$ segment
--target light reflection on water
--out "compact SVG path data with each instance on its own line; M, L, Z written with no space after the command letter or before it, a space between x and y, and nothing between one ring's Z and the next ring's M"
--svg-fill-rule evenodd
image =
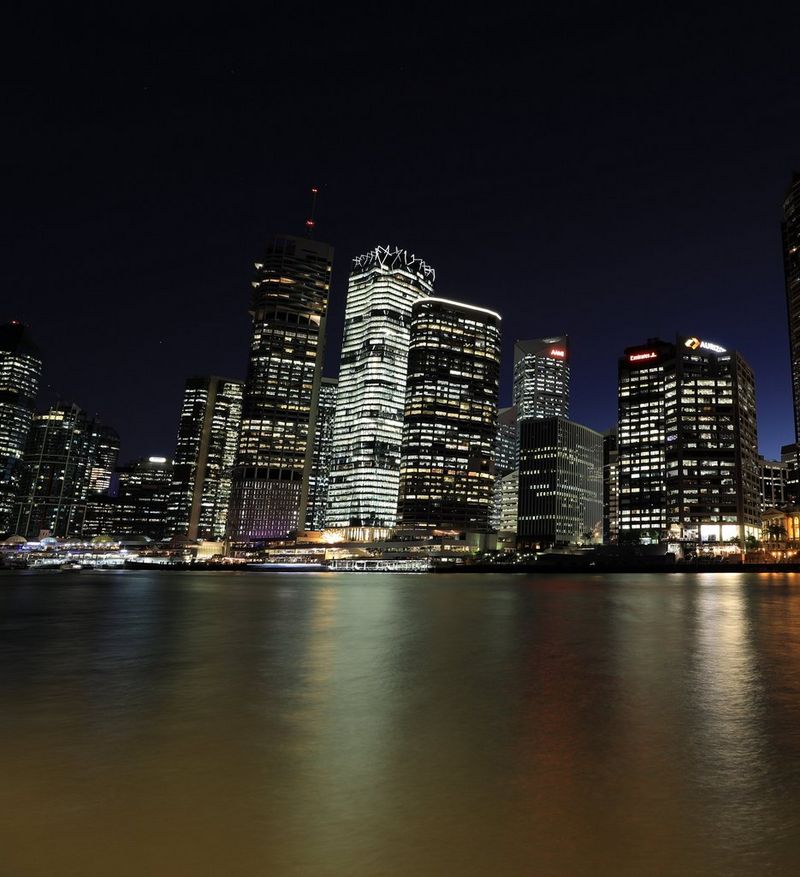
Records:
M295 875L794 874L800 861L800 578L794 575L444 576L86 572L0 574L0 814L0 873L12 875L245 874Z

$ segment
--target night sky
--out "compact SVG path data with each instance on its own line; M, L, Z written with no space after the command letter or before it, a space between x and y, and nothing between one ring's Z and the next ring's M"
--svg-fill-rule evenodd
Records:
M169 18L132 6L101 19L70 4L59 18L5 20L3 110L3 291L0 319L23 319L44 351L47 390L40 401L73 400L120 430L123 457L173 453L183 381L190 374L244 375L247 355L249 282L264 241L273 233L303 233L311 184L320 186L316 236L336 246L326 374L337 375L349 259L381 242L408 248L436 268L438 294L498 309L504 318L505 365L501 401L508 404L514 339L569 332L573 353L573 418L602 431L616 420L616 360L625 346L681 331L740 350L756 371L761 449L770 456L793 439L780 234L781 201L800 158L800 14L765 3L742 11L720 4L689 18L663 5L639 4L634 11L603 3L561 4L558 11L513 14L488 5L474 18L452 5L433 20L424 5L374 6L369 13L298 3L293 12L268 3L252 18L225 12Z

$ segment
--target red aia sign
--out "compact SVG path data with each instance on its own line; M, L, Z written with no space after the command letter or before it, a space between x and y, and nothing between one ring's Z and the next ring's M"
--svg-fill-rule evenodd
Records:
M566 354L566 350L557 348L552 348L549 353L550 357L565 358Z

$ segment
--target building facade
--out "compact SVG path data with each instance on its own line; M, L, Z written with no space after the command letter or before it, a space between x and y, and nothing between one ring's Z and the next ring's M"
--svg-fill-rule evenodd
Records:
M90 496L99 494L108 495L111 489L113 476L117 466L120 447L120 437L115 429L94 419L90 424L91 459L88 488Z
M242 398L244 385L243 381L215 376L194 376L186 381L180 417L167 514L167 533L185 535L192 540L200 539L218 541L225 537L231 490L231 477L235 460L242 414Z
M795 442L800 444L800 173L795 172L783 203L782 233L789 340L795 431Z
M161 540L168 536L167 513L172 482L172 461L165 457L154 456L139 459L117 469L118 485L114 516L114 534L121 536L145 536L154 541Z
M780 508L790 502L790 498L788 486L789 480L789 463L781 461L769 460L760 455L758 456L759 480L760 510L762 514L766 508Z
M32 541L43 536L66 537L77 537L81 536L89 489L90 474L93 462L92 423L76 404L59 403L46 412L34 414L25 449L23 474L15 508L14 532Z
M619 461L617 428L614 427L603 434L603 544L616 544L618 540L619 512L619 486L618 479Z
M35 404L41 378L42 364L41 356L26 327L17 321L0 326L0 537L10 535L15 522L14 513L15 500L22 484L23 472L23 457L34 414Z
M619 362L619 535L622 542L652 543L664 540L691 543L743 542L759 530L759 498L754 376L741 355L699 338L679 336L675 344L652 339L643 345L627 348Z
M308 490L308 501L306 509L305 530L316 531L324 529L326 525L328 493L333 452L333 432L338 385L338 379L322 377L320 389Z
M514 381L513 396L519 422L531 418L543 418L556 416L569 418L570 358L569 345L567 335L516 342L514 353Z
M501 527L501 521L504 505L509 503L508 491L512 482L503 483L502 479L518 468L518 427L516 406L501 408L498 413L498 421L495 445L495 483L491 519L491 526L498 531ZM516 500L514 506L514 518L516 521Z
M397 529L403 532L430 533L440 531L463 533L470 531L486 532L490 527L495 472L494 468L500 368L500 316L493 311L431 296L414 303L412 311L406 398L401 450Z
M522 551L592 541L602 525L602 437L600 433L562 417L530 418L520 422L520 453L517 545Z
M435 271L419 258L397 247L379 247L355 259L349 280L336 412L334 421L333 456L328 496L326 527L342 528L351 526L392 527L396 524L400 469L400 460L412 307L415 303L432 295Z
M252 333L249 363L243 398L241 429L233 475L227 535L235 547L255 546L267 540L285 537L304 521L324 351L324 335L334 248L325 243L284 235L271 241L256 268L251 308Z

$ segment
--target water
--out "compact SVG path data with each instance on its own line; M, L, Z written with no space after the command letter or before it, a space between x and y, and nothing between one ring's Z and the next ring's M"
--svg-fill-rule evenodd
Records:
M0 875L38 875L343 875L728 875L795 874L800 868L800 576L788 574L562 576L87 572L77 573L0 573Z

